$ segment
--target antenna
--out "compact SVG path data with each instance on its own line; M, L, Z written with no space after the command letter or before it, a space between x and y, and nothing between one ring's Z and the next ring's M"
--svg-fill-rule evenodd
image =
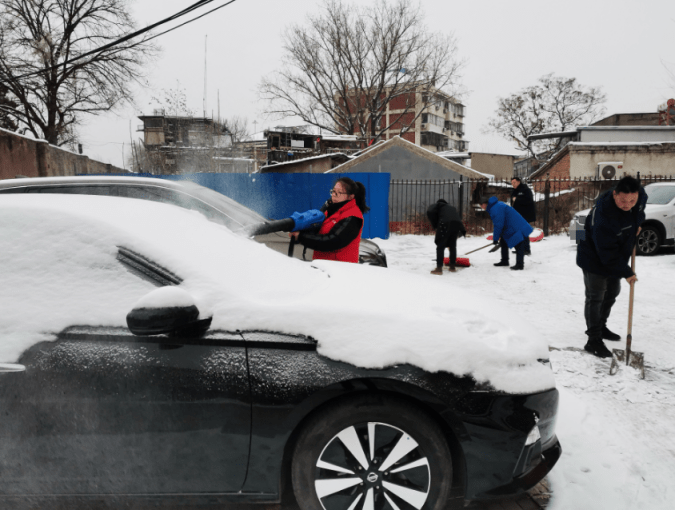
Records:
M205 35L205 53L204 64L205 62L204 71L204 82L203 105L203 117L206 118L206 114L207 108L206 109L207 86L207 35Z

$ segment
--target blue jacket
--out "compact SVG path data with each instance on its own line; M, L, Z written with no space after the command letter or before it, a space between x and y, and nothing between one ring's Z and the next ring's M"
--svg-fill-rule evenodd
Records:
M629 265L629 261L636 239L637 229L644 222L647 193L640 187L637 204L629 211L623 211L616 206L613 196L613 189L606 192L598 198L595 205L587 217L584 225L585 233L585 239L580 242L577 248L577 265L585 271L607 277L626 278L634 274Z
M493 234L493 239L495 243L502 237L511 249L525 239L533 230L526 220L514 209L505 203L499 201L494 195L489 200L486 209L490 214L494 229Z

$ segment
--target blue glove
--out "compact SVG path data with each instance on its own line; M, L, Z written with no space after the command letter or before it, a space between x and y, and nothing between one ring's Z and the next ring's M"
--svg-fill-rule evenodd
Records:
M294 220L295 226L292 231L298 231L303 230L316 223L324 222L325 218L324 213L317 209L313 209L302 213L295 212L289 217Z

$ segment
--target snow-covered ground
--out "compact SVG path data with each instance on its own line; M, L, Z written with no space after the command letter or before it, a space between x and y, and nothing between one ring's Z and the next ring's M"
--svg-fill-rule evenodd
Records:
M632 334L634 351L645 352L646 379L640 380L634 369L624 367L614 376L609 375L610 362L585 353L584 288L581 270L575 264L576 249L567 236L554 236L532 244L532 257L525 257L525 271L514 271L492 265L499 260L499 252L491 253L486 249L468 255L472 266L438 276L428 274L435 266L435 248L433 237L407 235L375 240L386 252L390 270L414 273L424 278L441 280L451 294L453 289L471 289L505 302L516 304L527 318L531 328L546 338L551 349L550 357L561 396L557 431L564 453L548 478L554 495L548 509L632 509L673 509L675 472L675 322L672 311L675 279L675 254L670 250L663 255L637 258L636 270L639 280L636 285ZM607 347L624 349L627 327L629 286L623 281L622 290L608 323L609 328L623 336L620 342L606 342ZM484 238L458 239L458 256L488 243ZM515 255L511 254L511 263L515 263Z

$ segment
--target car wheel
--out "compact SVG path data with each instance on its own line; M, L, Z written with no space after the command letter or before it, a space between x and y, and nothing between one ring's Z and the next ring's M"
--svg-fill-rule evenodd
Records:
M653 226L647 226L642 228L637 240L637 253L644 255L653 255L657 253L661 245L661 236L657 228Z
M405 402L386 397L371 397L339 403L318 414L307 424L297 441L292 460L292 484L297 503L302 510L371 510L385 508L439 510L445 507L452 485L452 460L447 442L439 426L420 409Z

